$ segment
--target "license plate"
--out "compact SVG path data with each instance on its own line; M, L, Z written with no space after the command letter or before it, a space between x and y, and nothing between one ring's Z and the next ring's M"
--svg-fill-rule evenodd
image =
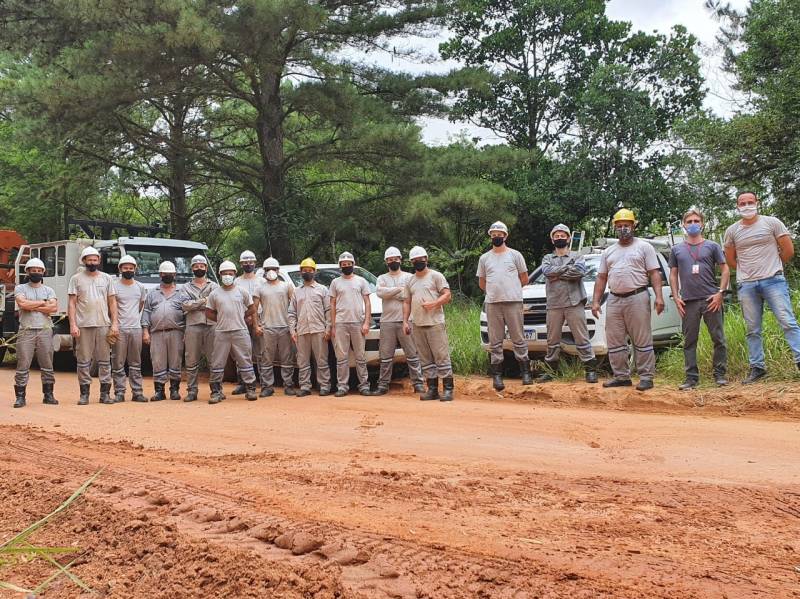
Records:
M533 340L537 339L537 332L534 328L530 330L524 330L523 335L524 335L524 339L529 340ZM507 332L504 339L509 340L510 340L510 336Z

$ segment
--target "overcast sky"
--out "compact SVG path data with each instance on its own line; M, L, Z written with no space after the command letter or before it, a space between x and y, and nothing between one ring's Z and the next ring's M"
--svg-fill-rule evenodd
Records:
M702 43L699 52L702 62L702 71L708 91L705 102L707 107L722 115L730 114L735 108L727 77L721 72L718 54L714 47L719 24L710 15L704 5L704 0L610 0L607 13L611 19L630 21L635 30L666 33L676 24L682 24ZM489 131L479 129L466 124L434 119L422 119L424 141L429 144L443 144L461 131L466 131L470 137L477 136L487 143L496 143L500 141ZM424 65L417 61L409 62L394 58L392 62L396 68L410 70L415 72L430 71L442 72L454 67L454 63L436 61ZM417 40L409 41L409 46L423 46L433 53L441 40L433 38L421 41ZM749 0L729 0L733 7L741 9L747 6Z

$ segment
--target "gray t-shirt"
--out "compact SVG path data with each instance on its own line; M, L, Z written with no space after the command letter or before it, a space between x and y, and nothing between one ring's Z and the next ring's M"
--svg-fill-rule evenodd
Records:
M260 323L262 327L269 328L288 328L288 310L289 304L294 293L294 286L284 281L277 280L274 283L268 282L257 287L253 298L259 298L261 310Z
M29 283L15 286L15 297L23 297L30 301L44 301L56 298L54 290L50 287L43 284L34 287ZM52 328L52 321L50 316L41 312L19 309L19 321L20 329L47 329Z
M377 295L382 299L382 312L380 322L402 322L403 318L403 303L406 284L413 276L410 272L398 271L399 275L393 275L389 273L385 273L379 276L377 280Z
M672 247L669 259L669 268L677 268L680 285L680 296L685 301L705 299L719 291L719 286L716 279L716 265L726 263L721 247L713 241L705 240L699 245L690 245L687 241Z
M217 317L217 324L215 330L221 332L226 332L240 330L249 330L245 321L245 314L247 310L253 303L252 298L245 288L239 286L235 286L230 289L219 287L215 289L209 294L206 305L208 309L215 310Z
M68 286L68 294L77 296L76 311L76 325L81 328L106 327L111 325L111 321L108 308L108 297L117 295L112 276L102 272L97 272L96 276L91 276L84 271L81 271L71 277Z
M783 264L778 251L777 239L790 233L785 225L775 217L760 215L752 225L745 225L740 221L730 226L726 231L724 237L724 246L736 248L736 274L737 282L760 280L772 277L778 272L783 270Z
M410 277L406 285L406 296L411 298L411 313L410 320L416 326L429 326L437 324L443 324L445 320L444 312L442 306L430 311L424 309L421 304L437 300L444 289L450 289L445 277L437 271L429 269L427 274L421 277L415 274Z
M507 247L506 252L498 253L490 250L480 256L476 276L486 278L485 303L512 302L519 302L523 301L522 288L519 275L523 273L527 274L527 267L523 256L516 250Z
M599 274L608 274L608 287L611 292L619 294L627 293L643 287L647 287L649 282L648 271L659 269L658 257L652 245L635 237L631 244L624 246L618 243L606 249L602 254L598 270Z
M146 297L147 291L144 285L134 280L132 285L128 285L124 284L121 278L114 281L117 298L119 329L137 329L141 328L141 311L140 306Z
M336 299L335 319L337 323L363 323L365 314L364 296L371 293L369 285L365 279L357 275L353 275L349 280L341 276L333 280L329 288L330 297Z

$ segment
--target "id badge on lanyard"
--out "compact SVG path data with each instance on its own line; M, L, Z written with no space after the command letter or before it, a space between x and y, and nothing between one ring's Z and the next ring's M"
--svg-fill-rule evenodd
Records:
M701 253L701 249L704 241L698 245L698 250L696 256L693 250L693 246L687 242L688 250L691 257L694 261L691 271L693 275L700 275L700 268L699 261Z

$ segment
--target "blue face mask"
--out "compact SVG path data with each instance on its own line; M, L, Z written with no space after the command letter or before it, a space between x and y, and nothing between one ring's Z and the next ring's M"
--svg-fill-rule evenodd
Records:
M698 223L692 223L685 226L685 230L687 234L691 236L695 236L701 233L702 229L702 225Z

